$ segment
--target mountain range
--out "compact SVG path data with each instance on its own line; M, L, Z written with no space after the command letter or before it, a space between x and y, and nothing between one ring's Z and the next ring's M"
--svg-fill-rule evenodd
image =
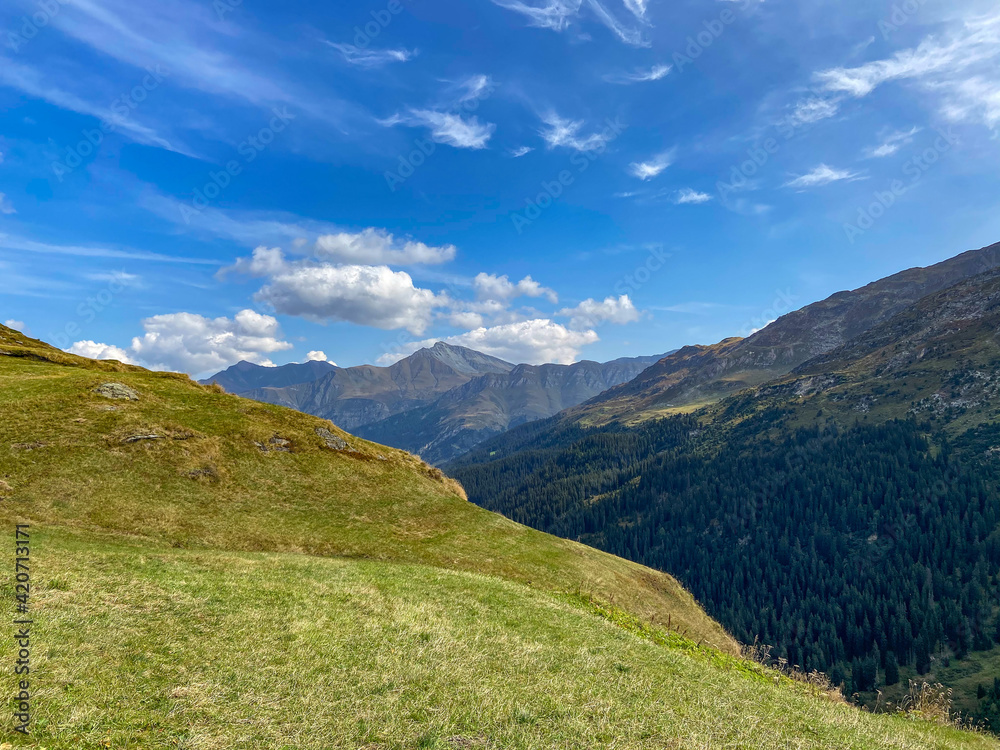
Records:
M1000 245L995 244L926 269L913 269L793 312L753 336L677 351L629 382L550 419L517 428L487 442L444 468L464 484L472 501L534 527L590 544L677 575L724 625L745 642L759 638L789 662L824 671L867 704L902 699L908 679L942 682L952 689L962 710L1000 727L1000 695L987 690L1000 666Z
M4 678L29 738L10 732L13 745L72 750L83 747L176 748L485 748L680 747L824 750L851 747L869 750L998 750L996 738L955 727L920 704L892 717L859 711L814 676L772 668L754 659L668 574L518 524L467 502L462 486L410 454L359 439L315 416L238 398L179 375L71 355L0 324L0 520L11 530L21 583L7 587L19 606L18 656L31 670Z
M523 423L545 418L583 402L616 385L627 382L663 356L624 358L601 364L587 360L570 365L515 365L470 349L440 342L421 350L388 367L366 366L343 368L322 362L266 367L242 362L202 382L218 384L232 394L292 408L328 419L340 427L365 438L416 453L434 464L455 458L485 440Z

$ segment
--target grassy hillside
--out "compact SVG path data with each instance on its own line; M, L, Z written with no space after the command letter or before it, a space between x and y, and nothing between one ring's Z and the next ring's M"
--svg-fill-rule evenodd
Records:
M180 377L71 357L0 327L0 515L11 533L15 522L32 524L33 734L28 739L4 729L4 741L19 747L218 750L261 748L669 748L996 749L995 740L910 718L868 715L733 655L735 644L671 577L519 526L467 503L457 485L410 456L358 440L313 417L221 394ZM109 382L135 389L136 401L107 398L94 391ZM5 667L2 690L13 696L13 677ZM12 579L5 576L0 591L13 600ZM664 632L665 622L691 637Z
M12 489L12 500L0 505L0 514L10 523L15 515L35 523L140 536L176 547L288 552L434 565L508 578L550 591L586 591L649 619L667 619L696 638L732 651L736 645L671 577L570 542L520 526L467 502L459 486L409 454L368 443L338 431L328 422L276 406L249 401L195 384L186 377L72 357L0 326L0 394L0 444L12 446L0 452L0 475ZM94 391L107 381L124 384L139 393L138 401L108 399ZM331 430L349 445L345 451L329 449L316 429Z

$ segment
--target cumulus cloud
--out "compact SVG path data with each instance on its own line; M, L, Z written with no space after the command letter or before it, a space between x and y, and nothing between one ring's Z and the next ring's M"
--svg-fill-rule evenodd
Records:
M604 80L610 83L621 85L626 85L636 83L657 81L666 77L673 69L673 65L657 64L648 69L637 69L630 72L620 73L612 73L604 76Z
M10 202L6 195L4 193L0 193L0 214L10 215L16 213L16 210Z
M844 170L833 168L825 164L821 164L810 172L795 178L788 182L784 186L800 189L822 186L841 181L854 181L865 178L860 174Z
M381 265L337 265L308 259L289 261L280 249L260 247L255 250L252 257L240 259L226 271L235 271L266 279L266 284L255 295L256 301L268 304L278 313L300 317L317 322L342 321L384 329L405 329L416 335L422 334L430 324L435 308L448 305L447 295L438 295L428 290L415 287L409 274Z
M701 192L688 188L684 188L676 194L674 201L677 205L702 204L712 200L712 196L706 193Z
M566 308L559 311L557 315L571 318L570 327L575 330L586 329L605 323L624 324L635 322L641 318L641 314L635 307L628 295L623 295L617 298L610 296L602 301L588 299L573 308Z
M385 125L392 126L401 124L412 127L427 127L430 131L430 136L435 142L450 145L456 148L477 149L486 149L496 128L496 124L480 122L477 117L463 118L460 114L427 109L412 109L405 115L397 115L381 122Z
M336 363L329 359L325 352L318 350L307 352L307 362L313 362L315 361L328 363L336 367Z
M340 233L321 236L314 245L317 257L326 260L352 263L409 265L424 264L439 264L451 261L455 258L457 250L454 245L435 247L411 240L397 241L393 235L383 230L370 228L358 233Z
M511 362L535 364L552 363L568 364L578 360L581 348L599 341L597 333L593 330L575 331L548 319L532 319L488 327L483 327L458 335L442 339L431 339L413 343L396 353L384 356L379 360L379 364L390 364L422 348L428 347L441 340L453 345L467 347Z
M324 40L329 46L337 50L348 63L361 67L374 68L397 62L407 62L417 55L416 51L411 51L404 48L398 49L386 49L382 50L366 48L360 48L353 45L336 43Z
M541 137L545 140L549 148L564 147L579 151L591 151L603 148L612 137L606 132L589 134L584 136L580 132L585 124L581 121L574 121L563 118L554 113L549 113L542 118L545 126L540 132Z
M20 332L26 335L30 335L30 332L24 321L9 319L4 322L4 326Z
M558 301L558 296L554 290L543 286L528 276L515 284L506 275L500 276L480 272L473 280L473 286L478 299L482 300L507 301L522 296L537 298L545 297L554 304Z
M658 176L670 166L673 164L676 154L676 150L672 149L671 150L660 154L645 162L635 162L630 165L629 171L633 176L643 180L649 180Z
M279 322L275 318L247 309L236 314L233 318L221 317L212 319L193 313L177 313L154 316L143 320L144 336L133 338L130 355L153 369L172 370L200 374L216 372L242 360L266 366L274 366L267 355L291 349L293 345L283 340Z
M90 340L77 341L69 348L65 350L69 353L95 360L116 360L128 364L138 364L126 350L119 347L102 343L98 343Z

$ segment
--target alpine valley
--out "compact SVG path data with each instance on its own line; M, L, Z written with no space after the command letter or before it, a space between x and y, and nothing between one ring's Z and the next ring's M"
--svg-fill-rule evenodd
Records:
M874 708L902 700L910 679L946 684L962 712L1000 728L1000 364L1000 244L926 268L912 269L792 312L748 338L686 348L665 357L635 379L552 418L511 430L447 466L476 503L527 524L675 574L739 641L771 644L774 656L807 670L822 670L849 695Z

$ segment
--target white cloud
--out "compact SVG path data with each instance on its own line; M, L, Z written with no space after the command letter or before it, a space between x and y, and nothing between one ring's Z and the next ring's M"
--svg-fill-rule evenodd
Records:
M107 283L125 288L129 288L140 289L145 287L142 277L138 275L130 273L123 271L85 273L84 276L88 280Z
M867 150L866 155L870 158L882 158L890 156L898 152L903 146L913 142L913 137L921 131L921 128L915 127L908 131L897 131L884 138L882 144L876 147Z
M4 322L4 326L30 336L30 332L25 322L13 319L9 319Z
M412 59L418 53L405 49L390 49L380 50L357 47L353 45L335 43L323 40L330 46L338 51L348 63L361 67L370 68L380 67L395 62L406 62Z
M480 149L486 148L496 128L494 123L482 123L474 116L466 119L455 113L424 109L411 109L407 115L398 115L380 122L384 125L391 126L401 124L412 127L427 127L430 131L431 137L435 142L450 145L457 148Z
M310 260L288 261L280 249L256 248L251 259L240 259L224 272L233 271L266 278L267 282L254 297L257 301L269 304L278 313L301 317L317 322L342 321L384 329L405 329L417 335L423 333L430 324L434 309L448 304L448 297L415 287L409 274L391 269L386 266L354 265L336 265Z
M814 96L797 102L788 120L789 124L793 127L812 124L836 115L839 110L841 101L841 97L818 97Z
M467 310L463 311L456 311L444 316L448 323L456 328L467 329L473 329L483 327L484 323L484 318L481 313Z
M861 179L865 179L862 175L845 170L839 170L822 163L813 170L786 183L785 187L800 189L823 186L840 181L855 181Z
M102 343L98 343L90 340L77 341L69 348L65 350L69 353L95 360L116 360L126 364L137 364L127 351L119 347Z
M1000 82L977 76L956 84L947 92L942 109L945 116L953 122L980 120L988 127L995 130L1000 126Z
M645 181L655 178L673 164L676 154L676 149L672 149L654 157L650 161L632 163L629 168L629 172L634 176Z
M533 148L526 146L523 146L513 149L509 152L510 156L514 158L519 158L524 156L534 150Z
M580 13L585 0L542 0L541 5L531 5L521 0L492 0L496 5L521 14L527 18L530 25L560 32L568 29L571 23ZM586 0L586 5L602 23L612 31L621 41L634 46L649 46L649 42L643 38L640 30L628 26L619 21L599 0ZM625 8L635 16L642 24L646 24L645 17L646 0L623 0Z
M617 324L625 324L635 322L641 318L641 314L635 307L628 295L623 295L617 298L610 296L602 301L588 299L573 308L564 308L556 314L563 317L570 317L570 327L575 330L591 328L606 322Z
M379 364L390 364L422 348L429 347L441 339L449 344L467 347L515 363L543 364L549 362L567 364L577 361L581 347L600 341L594 330L574 331L548 319L532 319L487 328L483 327L455 336L412 343L399 352L381 357Z
M247 309L238 313L231 319L224 317L212 319L193 313L179 313L160 315L143 320L144 335L133 339L129 354L153 369L181 371L196 375L213 373L243 360L267 366L274 366L268 356L272 353L291 349L293 345L283 340L278 321L273 317Z
M605 75L604 80L610 83L625 85L634 83L658 81L666 77L673 69L673 65L658 64L649 69L637 69L631 72L625 73L614 73Z
M16 210L10 202L4 193L0 193L0 213L7 215L16 213Z
M322 362L326 362L336 367L336 363L329 359L325 352L318 350L307 352L307 362L311 362L315 361Z
M555 304L558 300L558 296L554 290L544 287L528 276L515 284L510 281L507 275L499 276L480 272L472 282L478 299L484 300L507 301L520 296L525 296L534 298L545 297Z
M540 135L546 142L549 148L565 147L580 151L590 151L603 148L610 139L610 135L606 133L595 133L585 136L579 135L583 125L583 121L573 121L565 119L554 113L550 113L542 118L547 127L540 131Z
M994 82L996 59L1000 54L1000 15L965 21L942 40L933 36L927 37L917 47L900 51L888 58L872 61L856 67L839 67L817 72L814 77L821 87L835 96L865 98L885 83L909 80L917 81L925 88L942 96L942 108L945 114L957 120L978 119L992 127L1000 120L1000 108L997 103L1000 90ZM833 99L833 114L840 99ZM815 119L823 119L818 111Z
M316 254L319 259L350 263L411 265L418 264L440 264L454 260L457 251L454 245L435 247L410 240L397 242L393 235L383 230L370 228L358 233L339 233L320 236L315 245Z
M690 188L684 188L677 193L674 201L677 205L702 204L712 200L712 196L706 193L696 191Z

